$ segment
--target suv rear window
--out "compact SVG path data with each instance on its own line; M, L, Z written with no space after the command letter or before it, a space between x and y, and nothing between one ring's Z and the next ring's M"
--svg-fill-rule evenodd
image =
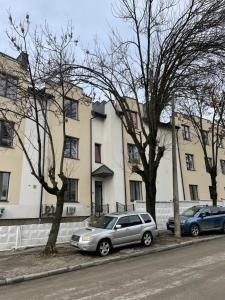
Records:
M145 223L150 223L151 221L151 219L149 215L147 214L141 214L141 216Z
M131 215L129 216L130 226L134 226L137 225L142 224L142 222L138 215Z

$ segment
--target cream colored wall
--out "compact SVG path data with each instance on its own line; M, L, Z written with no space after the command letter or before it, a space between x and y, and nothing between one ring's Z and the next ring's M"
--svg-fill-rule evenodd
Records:
M78 107L79 113L79 120L74 120L67 117L66 128L66 135L78 138L79 140L78 160L72 159L64 158L64 171L67 177L70 178L78 179L78 203L68 203L67 206L76 206L76 215L89 215L91 210L90 203L91 203L90 196L90 167L90 122L92 106L89 98L84 95L81 89L74 87L66 96L79 101ZM56 168L57 169L56 173L59 173L61 154L63 150L63 127L60 119L56 118L53 113L49 113L49 123L51 128L55 150L56 160L57 163ZM44 198L45 196L44 204L54 204L56 200L55 197L45 192ZM48 171L51 161L50 148L48 148L48 157L46 160L46 172ZM55 97L59 97L56 93Z
M7 206L13 204L18 204L20 199L21 177L22 169L23 153L18 146L19 145L18 141L16 137L14 137L13 144L13 148L0 147L0 171L6 172L10 172L9 188L8 197L8 202L4 202L0 201L0 206ZM0 55L0 72L6 73L13 76L17 76L22 74L23 72L20 67L17 61L7 56ZM14 110L13 105L14 100L4 97L0 97L0 106L4 108L4 107L11 108ZM19 129L20 136L23 136L24 128L25 126L23 121ZM15 120L13 117L8 115L9 120L14 122ZM3 118L0 114L0 119L4 119Z
M180 152L181 160L181 164L183 176L186 200L190 200L190 196L189 185L198 185L198 193L199 199L204 200L210 200L209 190L209 186L211 185L210 175L206 171L203 152L202 147L190 122L183 117L180 116L176 118L176 124L181 127L178 131L178 137ZM221 148L220 147L218 157L218 174L217 178L218 188L218 199L225 199L225 189L224 191L225 183L225 176L221 172L220 159L225 160L225 149ZM194 156L195 171L187 170L185 157L185 153L191 154L195 155ZM182 124L190 126L191 141L187 141L183 139L182 132ZM209 121L203 119L203 124L204 130L208 130L210 125ZM207 152L209 157L211 157L211 146L210 144L206 146L207 148ZM210 142L210 136L209 138L209 144ZM224 142L224 148L225 146L225 140Z

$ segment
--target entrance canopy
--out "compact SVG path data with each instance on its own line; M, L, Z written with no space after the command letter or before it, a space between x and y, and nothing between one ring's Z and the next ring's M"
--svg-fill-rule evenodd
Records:
M97 169L96 170L92 172L92 176L97 177L106 178L104 177L109 177L114 175L114 172L109 168L105 165L103 165Z

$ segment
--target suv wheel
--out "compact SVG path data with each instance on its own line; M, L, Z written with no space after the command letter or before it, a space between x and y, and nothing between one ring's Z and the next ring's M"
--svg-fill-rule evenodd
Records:
M191 224L190 232L193 237L195 237L199 236L200 232L199 226L197 224L193 224L192 226Z
M151 245L152 241L152 236L150 232L145 232L143 235L142 240L142 244L147 247Z
M111 249L111 244L109 240L105 239L103 240L101 240L98 245L97 249L97 253L98 252L100 256L106 256L110 253Z

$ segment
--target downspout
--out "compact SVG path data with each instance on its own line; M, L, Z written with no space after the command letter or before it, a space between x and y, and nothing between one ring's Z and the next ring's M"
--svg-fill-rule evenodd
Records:
M92 188L92 139L93 141L92 132L92 120L96 117L94 116L90 118L90 196L91 212L91 216L93 213L93 208L92 193L93 189Z
M123 167L124 183L124 189L125 203L126 208L127 206L127 194L126 179L125 161L125 157L124 144L124 135L123 124L121 120L121 124L122 138L122 147L123 163Z
M178 150L179 162L181 175L182 187L183 192L184 200L186 200L185 193L184 184L183 173L181 161L180 149L179 145L178 134L178 130L176 131L177 145Z

